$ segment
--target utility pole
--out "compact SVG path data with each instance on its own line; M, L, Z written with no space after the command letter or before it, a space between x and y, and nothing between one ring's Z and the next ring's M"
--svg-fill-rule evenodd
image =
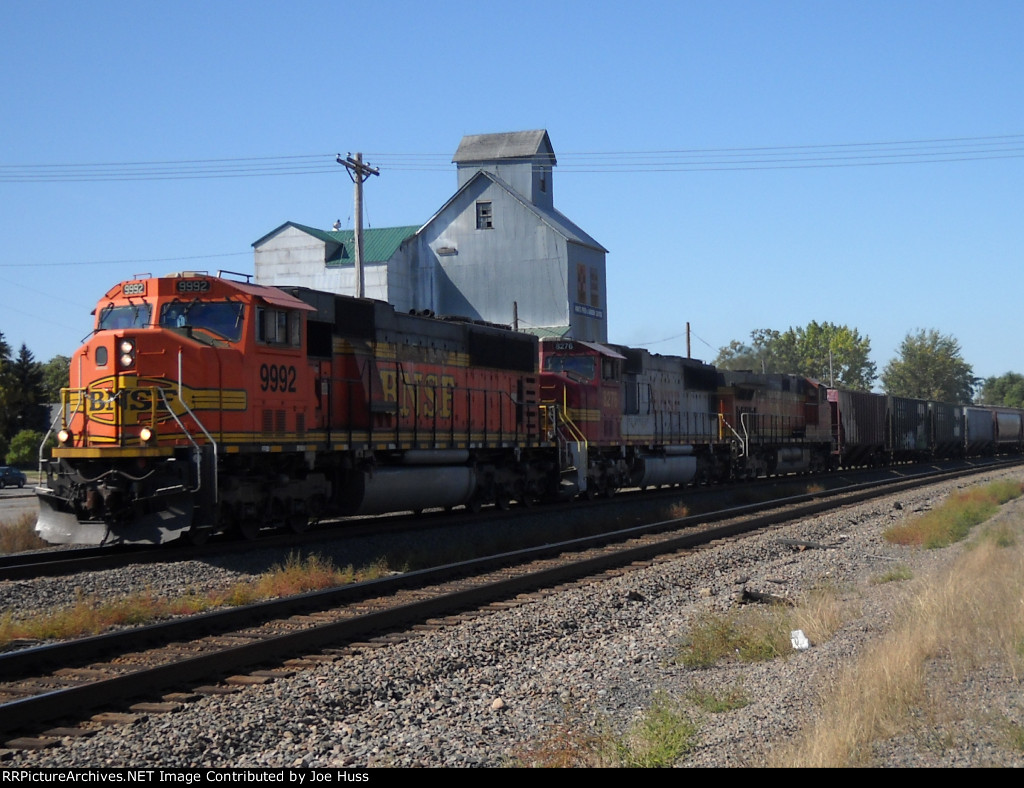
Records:
M356 296L360 298L364 297L363 253L362 244L362 183L372 175L379 175L379 170L363 164L361 152L353 155L349 154L344 160L338 153L336 161L346 167L355 187L354 224L355 254Z

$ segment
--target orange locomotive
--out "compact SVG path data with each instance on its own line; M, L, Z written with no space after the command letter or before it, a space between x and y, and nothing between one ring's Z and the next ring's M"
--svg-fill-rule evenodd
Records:
M71 386L63 392L58 445L46 465L47 485L39 488L41 537L56 543L161 543L185 535L198 541L216 531L236 529L251 537L266 524L301 530L328 509L352 514L507 501L546 495L552 452L536 388L536 339L489 326L398 314L388 304L300 289L290 291L196 273L128 280L112 288L97 305L95 331L71 359Z

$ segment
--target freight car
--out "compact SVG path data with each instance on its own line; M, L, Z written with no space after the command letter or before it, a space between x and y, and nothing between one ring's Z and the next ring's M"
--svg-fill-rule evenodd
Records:
M251 539L265 527L302 531L326 514L351 515L494 504L613 494L620 488L719 483L761 476L1021 450L1024 446L1024 413L1017 410L967 407L836 389L799 376L723 371L697 360L654 354L645 349L560 338L542 339L481 322L399 313L386 303L305 289L258 286L239 279L194 272L132 279L112 287L97 304L95 330L72 358L70 387L64 390L53 458L40 462L47 481L39 487L39 535L53 543L160 543L184 537L199 542L213 533L235 531Z

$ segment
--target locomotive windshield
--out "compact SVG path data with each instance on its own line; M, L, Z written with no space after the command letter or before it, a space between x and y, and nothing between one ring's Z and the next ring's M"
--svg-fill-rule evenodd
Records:
M116 306L110 305L103 309L99 316L97 330L104 330L148 327L151 322L152 307L144 303L139 305Z
M596 358L592 356L548 356L545 360L544 369L549 372L560 373L577 380L590 382L594 380L596 371Z
M162 306L160 316L160 326L174 328L188 327L205 330L220 338L235 342L241 338L244 310L244 304L233 302L215 302L195 301L186 303L176 301Z

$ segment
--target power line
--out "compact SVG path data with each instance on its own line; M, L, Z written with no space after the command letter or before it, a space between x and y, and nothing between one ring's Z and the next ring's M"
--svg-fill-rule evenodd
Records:
M34 268L41 267L68 266L89 266L123 264L142 264L185 261L240 256L252 256L253 252L250 250L243 252L174 257L152 258L141 259L135 258L112 260L65 261L46 263L0 263L0 268L30 267Z
M793 169L963 162L1024 157L1024 134L804 145L577 152L558 153L560 173L666 172ZM322 175L337 173L335 153L276 156L121 162L34 164L0 164L0 183L19 183L133 181ZM451 153L381 153L369 153L381 169L404 171L451 171Z

